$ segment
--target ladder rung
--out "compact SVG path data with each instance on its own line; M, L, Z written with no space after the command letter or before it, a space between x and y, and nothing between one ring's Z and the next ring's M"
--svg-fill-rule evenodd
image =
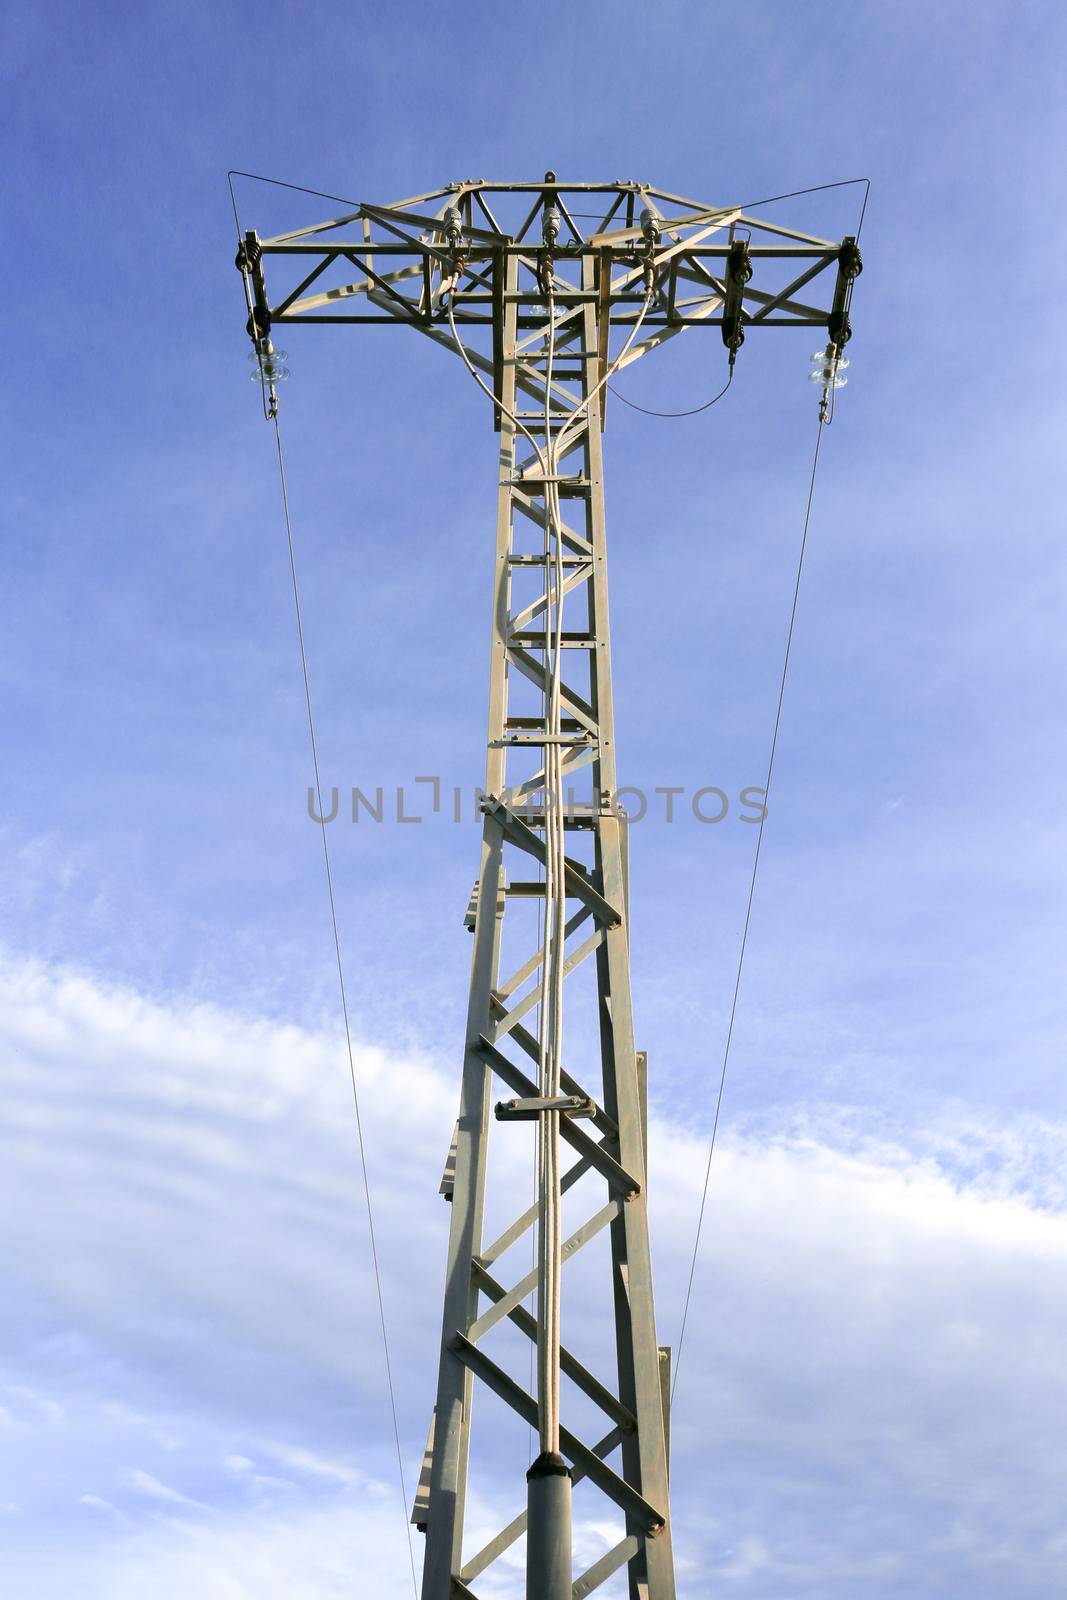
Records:
M544 727L544 716L508 716L505 726L508 731L521 729L538 730ZM582 725L575 718L561 717L560 721L561 731L570 732L579 730Z
M580 481L573 476L527 472L522 475L511 480L512 486L524 486L534 483L556 483L562 485L568 485Z
M510 554L508 558L509 564L537 568L543 568L547 561L550 566L555 566L555 557L551 556L547 558L543 555L517 554ZM576 568L589 564L589 558L574 556L563 556L562 565L566 568Z
M545 419L543 410L515 413L517 420L528 425L528 430L534 434L545 434ZM549 427L553 433L561 431L573 421L573 412L553 410L548 417ZM587 426L587 419L583 419L576 430L575 438L580 437L581 429Z
M599 816L612 814L606 809L593 811L590 807L583 809L580 804L573 807L565 807L562 814L563 826L568 829L592 831ZM524 807L518 814L533 829L543 828L545 824L544 810L535 812Z
M545 631L527 630L516 630L508 636L507 644L519 644L527 648L542 649L546 647L547 635ZM594 636L582 633L564 631L561 640L563 648L596 649L597 642Z
M509 898L535 899L544 897L545 887L544 882L514 880L508 884L506 892ZM568 898L576 898L575 894L568 894Z
M504 735L503 739L489 741L489 748L502 748L508 746L528 746L532 747L557 746L569 747L586 745L592 742L594 736L588 733L551 735L544 732L515 731Z
M581 361L598 358L598 352L581 349L573 350L568 347L562 355L558 349L554 356L554 363ZM548 357L547 352L536 352L528 354L521 354L515 358L517 363L530 362L542 362L547 363Z

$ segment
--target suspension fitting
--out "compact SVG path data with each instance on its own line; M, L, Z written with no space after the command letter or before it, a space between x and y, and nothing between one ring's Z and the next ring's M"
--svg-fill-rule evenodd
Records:
M646 293L651 293L655 284L655 252L661 237L661 230L658 220L650 209L646 208L642 211L639 219L643 237L641 252L644 263L644 281Z
M852 331L848 313L854 281L862 271L862 261L856 237L846 236L837 252L838 272L832 307L827 319L829 343L840 353L851 337Z
M732 366L738 350L744 341L743 316L743 295L745 286L752 277L752 266L747 239L734 239L727 254L725 278L725 294L721 329L723 342L730 353L730 365Z
M850 280L859 276L863 269L862 259L856 236L846 236L843 240L838 252L839 271Z
M538 253L537 276L539 289L544 294L550 294L554 286L554 255L560 232L562 219L558 207L553 204L546 207L542 216L542 236L545 247Z
M451 270L449 276L443 278L437 291L437 298L443 304L446 297L455 293L466 258L466 241L464 237L462 217L458 206L452 205L445 209L443 220L443 229L445 240L449 253Z
M446 208L444 215L444 230L446 241L451 251L455 254L459 253L464 243L463 234L462 218L458 207L453 205Z

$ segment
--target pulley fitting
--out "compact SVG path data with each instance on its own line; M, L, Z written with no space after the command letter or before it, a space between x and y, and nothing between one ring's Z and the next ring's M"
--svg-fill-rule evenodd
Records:
M727 257L727 278L743 287L752 277L752 268L748 240L738 238L732 242Z
M252 238L243 240L239 243L235 259L235 265L238 270L246 274L252 271L259 262L262 254L262 248L258 239Z
M854 281L862 271L862 260L855 236L846 236L838 251L838 271L832 307L827 319L827 328L830 344L840 353L851 337L852 331L848 313Z
M843 240L838 252L839 271L849 280L859 276L863 269L862 260L856 236L846 236Z
M842 309L835 309L828 314L827 327L830 344L840 351L852 336L851 324L846 311Z
M246 324L246 330L250 338L256 343L269 338L271 327L271 318L269 308L262 304L255 304L252 309Z
M744 341L743 316L743 295L745 286L752 277L752 266L747 239L735 239L730 246L726 259L725 290L721 331L724 344L730 353L730 363L732 367L738 350Z

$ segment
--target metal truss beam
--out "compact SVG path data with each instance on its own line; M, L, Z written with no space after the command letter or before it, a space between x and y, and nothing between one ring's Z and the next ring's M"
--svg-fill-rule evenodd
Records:
M644 1059L635 1048L630 991L626 823L611 802L617 786L609 627L602 432L607 377L686 331L717 326L734 353L745 332L769 327L824 328L839 341L859 256L850 238L837 245L726 206L707 206L639 183L563 184L549 173L541 183L462 182L389 206L374 205L267 240L248 233L239 255L257 350L277 325L365 323L411 327L465 360L487 385L500 441L492 600L486 770L478 877L466 918L473 945L458 1121L441 1188L451 1204L436 1401L412 1520L427 1533L422 1600L473 1597L472 1587L527 1530L525 1510L465 1558L466 1503L477 1391L536 1427L539 1404L491 1353L507 1326L534 1340L539 1326L524 1304L538 1284L538 1271L501 1276L496 1263L534 1227L539 1207L531 1204L484 1242L493 1084L499 1078L527 1106L500 1108L510 1168L520 1171L531 1118L553 1119L576 1157L558 1191L583 1200L583 1219L563 1245L563 1315L573 1260L596 1235L609 1246L610 1276L602 1286L615 1334L601 1373L561 1343L558 1368L578 1393L612 1420L612 1429L592 1447L563 1425L558 1435L574 1481L586 1479L621 1521L617 1543L572 1583L572 1600L581 1600L625 1567L631 1600L675 1600L668 1490L668 1354L657 1345L648 1230ZM562 745L562 778L580 790L564 818L569 848L556 898L573 900L560 961L569 1017L580 1016L557 1098L546 1098L524 1063L540 1061L541 1043L522 1020L542 1007L544 953L534 915L546 890L527 875L545 864L551 752ZM573 624L563 631L559 721L548 726L549 620L564 599ZM494 1460L489 1470L518 1494L525 1466ZM611 356L612 337L638 333L621 362ZM547 444L563 431L565 440L546 476ZM551 298L546 290L545 250L551 252Z

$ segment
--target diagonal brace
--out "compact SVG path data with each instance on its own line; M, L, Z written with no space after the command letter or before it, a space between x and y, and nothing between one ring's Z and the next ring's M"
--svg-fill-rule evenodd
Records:
M472 1343L477 1342L495 1325L509 1315L514 1308L531 1295L537 1286L539 1273L536 1266L508 1291L503 1291L493 1306L469 1325L467 1335ZM567 1260L619 1216L621 1201L612 1200L566 1240L562 1247L562 1258Z
M560 1124L560 1135L580 1155L586 1157L615 1190L621 1191L626 1199L641 1193L641 1183L608 1154L604 1147L570 1119L562 1118ZM481 1034L476 1048L516 1093L525 1096L537 1095L537 1085L487 1039Z
M595 1452L567 1429L560 1427L560 1443L563 1453L610 1499L650 1535L665 1527L666 1518L630 1484L600 1459ZM461 1334L457 1333L452 1342L454 1352L464 1364L532 1427L538 1426L538 1403L498 1365Z
M638 1424L635 1415L569 1351L560 1345L560 1369L592 1400L627 1433L633 1432ZM474 1264L474 1280L477 1287L496 1303L504 1299L507 1292L477 1260ZM512 1307L507 1314L509 1319L534 1342L537 1338L537 1322L525 1306L520 1304Z
M461 1576L464 1581L470 1581L476 1578L526 1531L527 1513L523 1510L475 1556L463 1567ZM593 1447L593 1455L602 1460L611 1455L621 1442L621 1430L615 1427ZM580 1465L575 1465L572 1472L572 1481L575 1485L586 1475Z
M482 801L483 812L497 821L508 839L544 865L546 857L546 843L510 808L500 799L487 794ZM595 917L608 927L619 927L623 921L622 914L601 895L589 882L587 877L568 862L564 875L566 892L589 906Z

